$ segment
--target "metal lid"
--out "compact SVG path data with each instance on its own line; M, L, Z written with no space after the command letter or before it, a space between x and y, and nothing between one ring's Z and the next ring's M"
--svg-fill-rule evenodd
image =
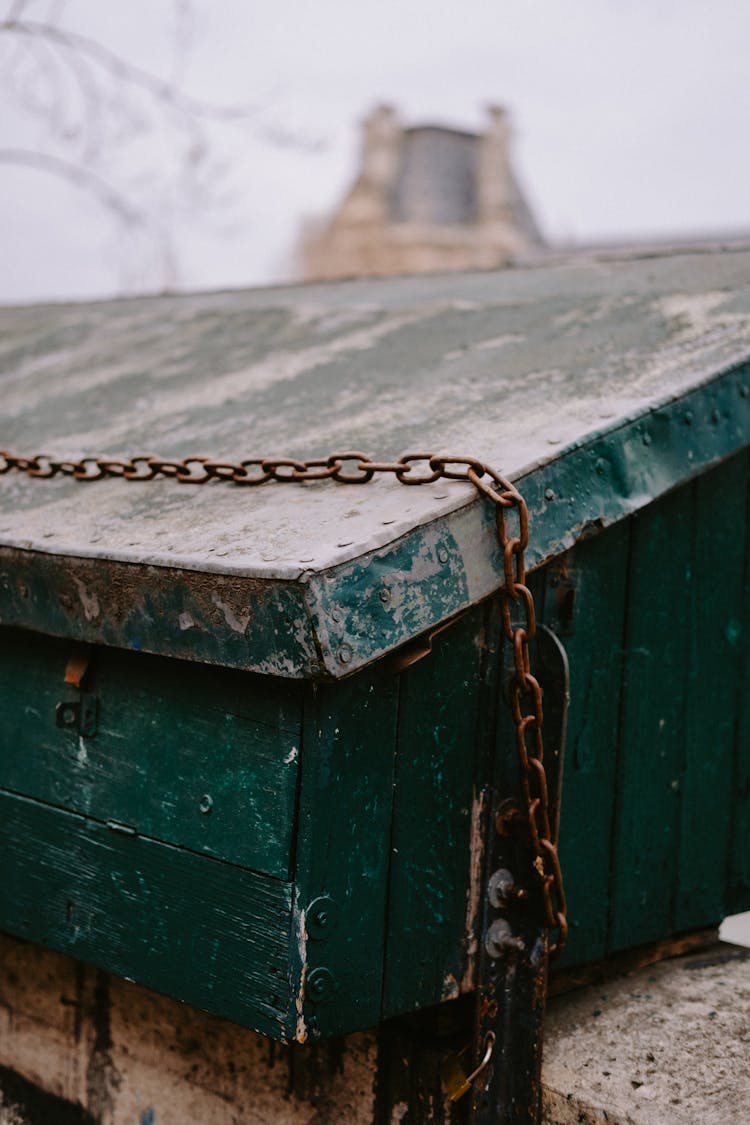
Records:
M530 505L532 564L563 550L583 533L615 521L749 440L750 252L727 251L620 260L585 259L531 269L0 310L0 391L4 408L0 445L19 453L188 456L196 453L234 460L261 455L307 458L351 447L385 460L413 448L476 456L518 482ZM489 513L468 485L448 481L411 489L387 479L356 487L324 482L241 489L218 483L193 488L165 480L140 483L36 480L10 473L0 479L0 622L70 636L288 676L344 676L492 592L503 577Z

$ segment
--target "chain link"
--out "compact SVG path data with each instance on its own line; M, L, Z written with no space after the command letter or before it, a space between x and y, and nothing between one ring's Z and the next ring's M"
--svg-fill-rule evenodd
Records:
M525 552L528 544L528 514L525 502L515 486L489 466L476 458L420 452L406 453L393 462L376 462L360 451L345 450L325 457L302 461L292 458L252 458L233 463L195 455L178 461L145 454L122 459L86 457L76 460L61 460L42 453L28 458L0 450L0 475L16 470L36 478L67 476L85 483L113 476L129 481L149 481L161 476L183 484L203 485L218 481L247 487L274 481L280 483L302 483L331 479L342 484L366 484L377 476L392 476L403 485L425 485L444 479L471 483L478 492L493 504L505 580L500 592L504 635L512 648L514 668L511 698L522 789L535 868L540 880L546 925L557 934L550 952L561 952L567 938L566 901L560 864L550 816L547 780L544 762L542 689L531 671L529 650L536 628L533 598L526 584ZM514 513L514 530L509 529L508 515Z

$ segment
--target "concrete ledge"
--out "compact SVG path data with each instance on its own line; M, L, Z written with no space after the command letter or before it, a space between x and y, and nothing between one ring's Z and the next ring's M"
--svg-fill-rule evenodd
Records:
M550 1001L545 1039L545 1125L741 1125L750 1119L750 949L719 942L706 951L650 966Z

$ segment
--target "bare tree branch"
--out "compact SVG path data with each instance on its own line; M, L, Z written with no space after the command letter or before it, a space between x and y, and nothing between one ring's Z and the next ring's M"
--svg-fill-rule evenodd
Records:
M148 217L145 212L133 205L129 199L96 173L87 168L50 154L17 148L0 148L0 164L20 166L45 171L63 179L98 199L105 208L126 226L148 225Z
M171 83L144 69L124 60L114 52L92 39L79 33L62 29L49 23L28 20L6 19L0 22L0 34L7 33L51 41L68 50L77 51L108 71L116 79L141 88L166 106L187 116L208 118L218 121L239 122L257 114L261 107L253 103L235 106L223 106L192 97Z

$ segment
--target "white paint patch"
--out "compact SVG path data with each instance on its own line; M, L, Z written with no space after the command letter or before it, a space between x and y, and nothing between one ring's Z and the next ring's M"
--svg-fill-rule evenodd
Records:
M86 766L88 763L87 746L82 736L79 736L79 747L76 756L76 761L79 766Z
M73 580L78 590L80 600L83 607L85 617L87 621L92 621L99 617L100 611L98 600L96 593L89 593L84 583L78 578L74 576Z
M178 618L179 628L184 631L196 626L195 623L190 613L186 611L180 614Z
M685 330L691 334L695 332L702 333L713 327L716 321L715 311L731 297L730 293L718 291L710 291L705 293L697 294L678 293L662 298L658 303L664 316L671 319L677 319L684 322Z
M523 342L525 337L519 334L502 334L479 342L473 346L473 350L480 351L486 351L499 349L512 343Z
M283 759L284 764L290 764L297 759L298 755L298 748L295 746L293 746L287 755Z
M234 608L220 598L218 591L213 591L211 597L212 604L221 610L228 626L237 633L244 634L250 619L251 613L249 607L245 610L239 612Z

